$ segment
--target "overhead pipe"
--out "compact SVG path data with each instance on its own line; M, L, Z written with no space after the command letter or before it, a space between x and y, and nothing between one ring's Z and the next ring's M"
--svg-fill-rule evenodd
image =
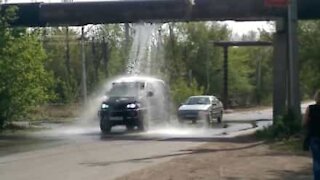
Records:
M285 17L287 13L287 7L272 7L264 5L265 0L144 0L114 1L92 2L51 3L1 4L0 8L6 8L13 5L18 7L17 16L17 20L10 24L17 26L51 26L74 25L80 26L90 24L125 23L150 22L194 21L221 20L237 20L241 21L256 20L275 20L281 17ZM298 12L299 19L320 19L320 0L298 0L299 7Z

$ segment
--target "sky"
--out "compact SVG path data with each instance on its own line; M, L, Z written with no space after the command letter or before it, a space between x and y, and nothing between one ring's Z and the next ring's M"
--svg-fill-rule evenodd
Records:
M234 34L236 34L240 36L249 32L250 31L257 31L260 29L264 29L270 32L272 32L274 31L274 27L267 22L262 21L258 22L257 21L251 22L244 22L226 21L220 22L226 24L232 29ZM39 2L60 2L64 0L40 0L42 1L36 0L2 0L3 2L7 1L9 3L20 3ZM91 1L89 0L72 0L75 2L87 1ZM91 0L93 1L108 1L106 0ZM71 0L65 0L68 1L73 1Z
M225 21L221 23L223 23L227 24L233 31L235 33L241 34L245 34L250 31L258 31L259 29L263 29L269 32L273 32L274 30L274 26L269 23L271 22L262 21L244 22L226 21Z

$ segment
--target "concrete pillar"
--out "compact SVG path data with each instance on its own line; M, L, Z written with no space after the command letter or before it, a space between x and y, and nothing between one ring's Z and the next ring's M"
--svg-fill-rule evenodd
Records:
M276 26L276 32L274 35L274 48L273 71L273 117L274 121L277 117L284 115L286 113L287 85L287 63L288 55L287 57L288 47L288 33L285 20L278 20Z
M298 24L297 7L297 0L291 0L290 3L288 13L288 67L288 82L289 88L288 95L288 110L294 113L295 117L299 119L301 118L301 104L300 100L299 71L298 46L297 28Z

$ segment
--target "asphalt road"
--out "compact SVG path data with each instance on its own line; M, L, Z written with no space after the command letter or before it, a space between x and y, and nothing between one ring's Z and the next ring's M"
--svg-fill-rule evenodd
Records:
M17 137L17 142L22 143L11 147L7 147L1 146L5 141L13 141L16 139L4 138L0 139L0 179L3 180L32 180L39 179L43 180L72 179L93 179L97 180L102 179L113 179L124 175L130 172L163 162L175 157L187 155L188 149L219 138L232 138L233 134L237 135L241 132L246 132L254 127L249 122L241 123L245 120L263 120L258 126L266 126L271 124L272 111L269 109L264 110L245 112L236 112L224 115L224 121L229 122L227 126L218 126L209 129L204 127L201 123L196 125L187 124L180 126L174 124L163 127L159 127L153 128L149 131L144 133L133 132L129 133L120 127L116 127L110 135L102 135L99 130L97 122L87 124L61 125L54 126L51 130L36 132L22 138ZM37 141L39 142L31 145L23 142L29 141Z

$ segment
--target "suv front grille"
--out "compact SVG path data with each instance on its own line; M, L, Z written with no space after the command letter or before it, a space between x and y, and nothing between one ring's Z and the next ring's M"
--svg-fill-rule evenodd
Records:
M127 104L119 104L115 105L111 105L110 108L112 111L124 111L128 108L126 108Z

